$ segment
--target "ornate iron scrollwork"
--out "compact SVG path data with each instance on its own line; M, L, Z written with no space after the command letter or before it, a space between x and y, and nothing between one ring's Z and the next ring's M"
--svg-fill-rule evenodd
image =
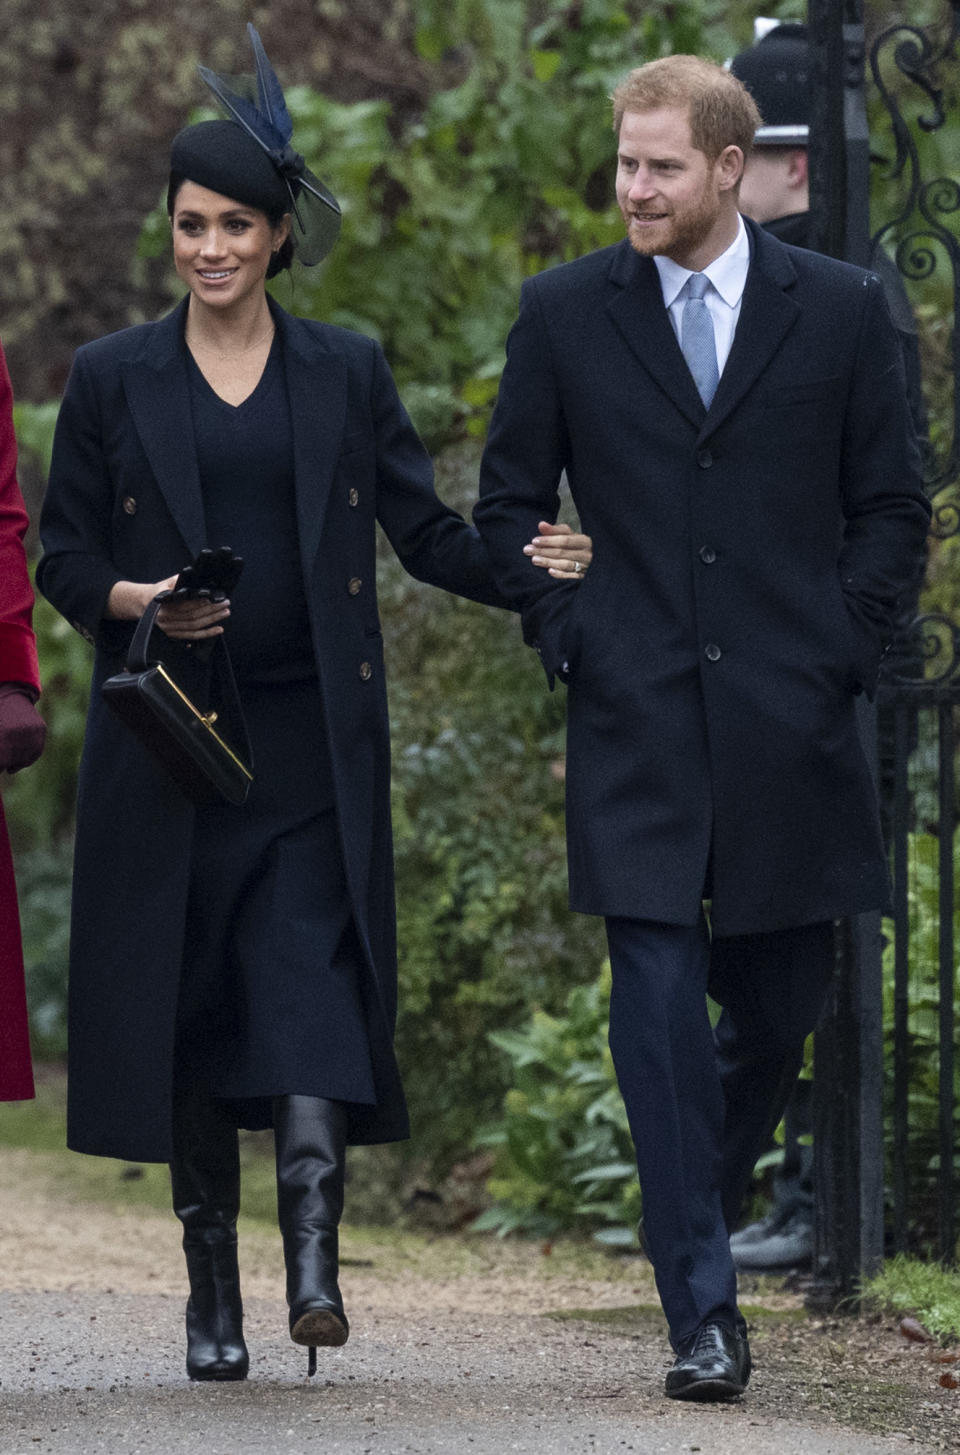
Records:
M891 256L903 280L917 289L943 275L950 300L946 315L938 309L937 329L925 332L926 367L932 377L931 429L925 450L925 482L933 507L931 534L935 542L944 542L960 534L960 503L957 496L960 475L960 357L960 185L952 176L923 177L919 138L904 112L907 104L920 100L914 127L929 135L943 127L947 113L943 75L957 66L960 37L960 0L946 0L939 19L926 25L900 21L876 34L869 48L870 70L889 125L895 154L886 167L885 182L902 184L898 211L875 231L872 241L875 256ZM933 609L914 622L904 642L886 658L883 674L886 683L941 688L960 678L960 626L941 611ZM921 333L930 320L920 319Z

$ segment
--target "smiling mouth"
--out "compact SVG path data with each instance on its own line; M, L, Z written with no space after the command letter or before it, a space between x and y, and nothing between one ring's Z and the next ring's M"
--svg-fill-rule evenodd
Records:
M234 269L228 269L226 270L198 270L199 277L205 281L215 282L224 280L232 276L235 271Z

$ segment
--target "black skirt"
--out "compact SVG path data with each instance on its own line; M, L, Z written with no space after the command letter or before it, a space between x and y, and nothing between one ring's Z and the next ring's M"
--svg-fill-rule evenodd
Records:
M367 969L354 926L343 866L319 685L316 680L242 685L241 691L254 757L254 783L243 807L218 804L197 809L177 1027L177 1076L236 1103L239 1124L254 1128L271 1125L270 1099L277 1095L302 1094L368 1105L376 1103L364 993Z

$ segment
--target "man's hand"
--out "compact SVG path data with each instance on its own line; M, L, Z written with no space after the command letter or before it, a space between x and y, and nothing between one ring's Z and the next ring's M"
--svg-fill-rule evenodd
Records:
M46 727L34 704L32 691L19 683L0 684L0 771L12 773L29 766L38 759L44 747Z

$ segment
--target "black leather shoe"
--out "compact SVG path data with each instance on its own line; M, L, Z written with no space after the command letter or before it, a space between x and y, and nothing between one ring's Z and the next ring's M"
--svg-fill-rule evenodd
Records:
M696 1401L716 1401L738 1397L745 1391L750 1376L751 1366L749 1346L745 1331L734 1331L720 1323L706 1322L680 1352L672 1368L666 1376L665 1391L669 1398Z

